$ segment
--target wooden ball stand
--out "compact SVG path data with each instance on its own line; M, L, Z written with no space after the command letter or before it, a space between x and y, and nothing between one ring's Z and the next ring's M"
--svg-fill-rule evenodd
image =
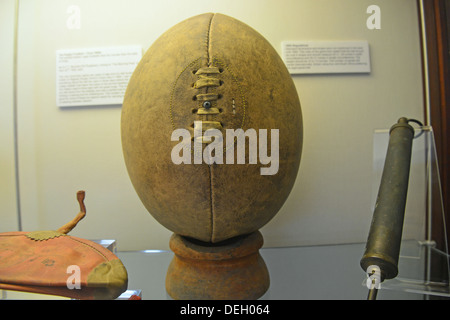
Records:
M270 278L266 265L259 252L263 244L263 236L257 231L250 234L238 237L216 244L205 243L175 234L170 239L170 248L174 253L174 257L168 268L166 279L166 291L174 300L255 300L261 297L268 289L270 285Z

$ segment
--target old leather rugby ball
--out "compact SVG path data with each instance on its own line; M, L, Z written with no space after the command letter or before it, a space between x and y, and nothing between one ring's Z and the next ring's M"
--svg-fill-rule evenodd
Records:
M144 55L131 77L124 98L121 125L123 152L128 173L138 195L149 213L161 224L175 233L202 241L215 243L258 230L274 217L286 200L297 176L302 151L302 119L300 103L295 86L282 60L272 46L257 32L242 22L222 14L207 13L190 18L176 25L160 36ZM231 149L235 156L226 156ZM245 159L238 153L245 150ZM212 132L212 138L205 137Z

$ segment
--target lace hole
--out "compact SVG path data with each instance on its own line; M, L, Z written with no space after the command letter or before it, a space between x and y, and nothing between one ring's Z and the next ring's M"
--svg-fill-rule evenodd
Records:
M209 101L205 101L203 102L203 106L206 110L207 109L211 108L211 102Z

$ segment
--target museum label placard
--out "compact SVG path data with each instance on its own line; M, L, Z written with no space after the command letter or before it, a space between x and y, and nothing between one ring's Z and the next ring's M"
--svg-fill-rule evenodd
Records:
M82 49L65 49L56 51L56 104L60 107L92 106L103 105L121 105L128 82L133 72L142 56L142 47L138 46L122 46L120 47L94 48Z
M369 46L368 41L286 41L282 43L282 57L288 69L291 74L314 74L337 73L370 73L371 69L370 61Z

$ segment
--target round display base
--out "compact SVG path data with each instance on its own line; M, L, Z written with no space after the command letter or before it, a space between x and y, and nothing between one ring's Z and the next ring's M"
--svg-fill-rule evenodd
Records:
M249 299L254 300L259 298L269 289L270 279L266 265L259 252L263 244L263 236L257 231L250 234L228 240L218 244L206 243L173 234L170 240L170 247L175 255L168 268L166 279L166 291L174 300L242 300Z

